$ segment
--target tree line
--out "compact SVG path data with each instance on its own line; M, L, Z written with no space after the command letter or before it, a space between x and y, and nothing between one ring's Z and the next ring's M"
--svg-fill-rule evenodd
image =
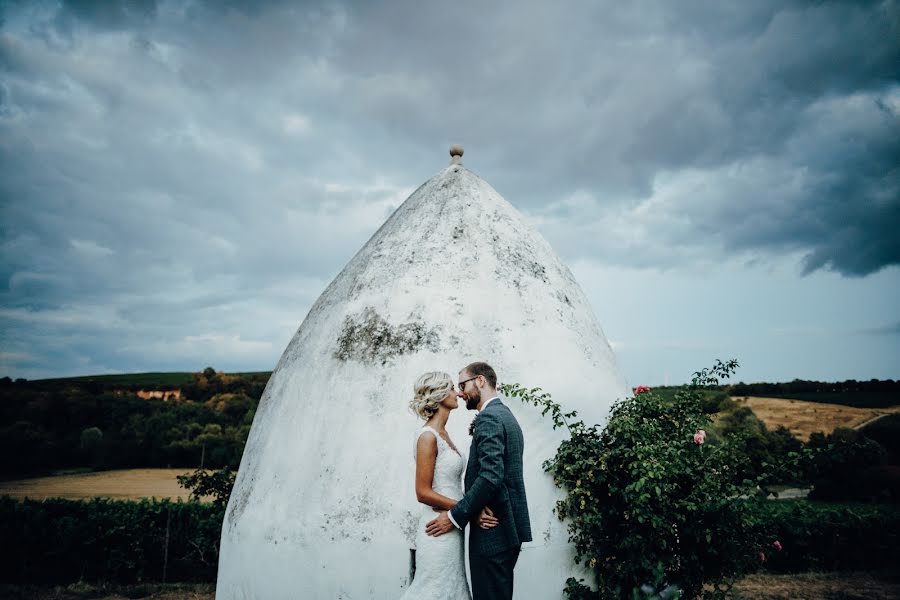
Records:
M209 367L202 372L127 375L33 381L0 378L0 476L5 479L42 475L70 469L100 470L149 467L237 469L257 406L271 373L226 374ZM831 433L815 434L804 444L783 427L771 430L747 407L739 407L730 396L753 395L797 397L804 394L829 394L846 404L872 402L871 398L892 398L900 382L884 381L822 383L797 380L787 383L761 383L712 386L704 390L701 402L704 412L720 414L709 433L711 442L721 436L739 437L751 477L803 448L829 448L817 461L793 472L782 471L770 484L815 485L815 494L832 499L900 498L900 416L884 418L860 431L840 429ZM138 390L181 390L180 399L138 398ZM681 386L655 388L656 393L672 401Z
M145 467L202 467L210 468L237 467L259 401L268 379L268 374L230 375L208 368L191 376L188 382L180 387L181 399L144 399L136 395L137 389L153 389L148 386L135 388L120 383L89 380L23 381L0 380L0 476L7 478L47 474L58 470L85 468L98 470Z
M729 394L733 396L750 396L779 397L818 402L833 403L857 407L878 408L900 404L900 381L874 379L867 381L848 380L840 382L825 382L796 379L790 382L778 383L739 383L729 386Z

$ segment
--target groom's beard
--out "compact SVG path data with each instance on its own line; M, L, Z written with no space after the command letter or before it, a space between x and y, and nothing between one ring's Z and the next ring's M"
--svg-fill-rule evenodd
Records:
M468 410L475 410L477 407L481 399L481 394L480 390L476 389L473 395L465 394L466 402L466 406Z

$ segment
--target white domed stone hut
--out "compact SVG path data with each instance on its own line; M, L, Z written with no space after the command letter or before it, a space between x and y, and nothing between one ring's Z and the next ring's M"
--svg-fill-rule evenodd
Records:
M588 423L603 422L613 401L630 393L609 345L581 288L541 235L487 183L461 165L462 148L453 147L451 165L423 184L396 210L320 296L285 351L266 388L253 424L223 525L217 588L217 599L391 599L399 597L410 581L412 546L418 508L414 491L414 433L421 424L408 408L413 382L423 371L444 370L454 375L469 362L482 359L495 367L501 382L543 387L567 410L576 410ZM561 493L540 465L554 453L563 437L537 409L510 398L507 402L525 432L525 477L534 541L524 545L516 570L516 598L559 599L567 576L583 574L574 566L566 528L552 512ZM469 447L468 426L474 414L461 405L448 422L448 431L463 451Z

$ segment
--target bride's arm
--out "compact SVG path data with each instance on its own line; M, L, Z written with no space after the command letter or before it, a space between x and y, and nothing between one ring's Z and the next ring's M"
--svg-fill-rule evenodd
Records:
M432 435L423 434L418 437L416 455L416 480L415 485L417 498L419 502L433 507L439 510L450 510L458 501L445 496L434 491L432 487L435 465L438 449L436 438Z

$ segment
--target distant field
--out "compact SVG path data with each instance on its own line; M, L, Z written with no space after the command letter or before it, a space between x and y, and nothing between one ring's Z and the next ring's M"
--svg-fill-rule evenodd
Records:
M739 406L749 406L771 431L781 424L791 431L795 436L804 441L808 441L810 434L816 432L830 433L839 427L857 428L881 416L900 412L900 406L881 408L860 408L837 404L830 404L792 399L748 396L750 397L733 397Z
M17 499L29 498L33 499L62 498L79 500L100 497L115 499L137 499L154 497L158 499L188 499L188 492L177 484L176 476L191 472L184 469L131 469L91 473L63 475L7 481L0 481L0 496L10 496Z

